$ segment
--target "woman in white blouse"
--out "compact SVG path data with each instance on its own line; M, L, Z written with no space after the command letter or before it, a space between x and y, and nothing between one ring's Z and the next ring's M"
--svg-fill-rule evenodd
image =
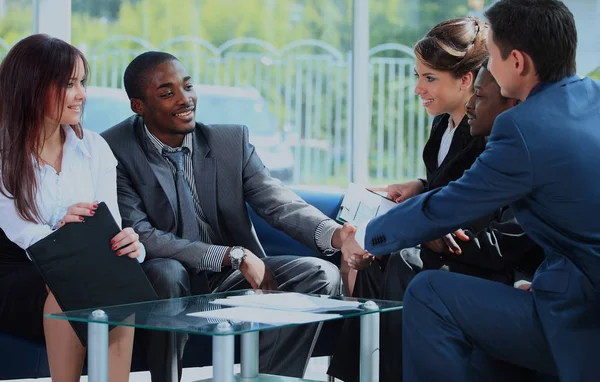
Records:
M98 202L105 202L118 223L122 222L117 203L116 180L116 160L107 144L98 134L82 130L80 121L86 96L87 63L82 53L66 42L43 35L33 35L20 41L8 52L0 67L0 227L6 236L0 251L0 330L19 336L46 342L51 376L54 381L79 381L86 350L67 321L44 319L43 314L61 311L54 297L33 265L22 250L15 251L12 243L25 249L65 224L77 224L94 214ZM134 333L132 328L119 327L111 330L109 350L110 381L127 381L129 373ZM145 253L136 233L127 227L111 240L117 256L127 256L140 259Z

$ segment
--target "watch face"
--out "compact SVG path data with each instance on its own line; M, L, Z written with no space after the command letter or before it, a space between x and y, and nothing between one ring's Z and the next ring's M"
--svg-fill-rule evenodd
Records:
M238 248L235 248L231 250L230 254L232 258L236 260L240 260L242 259L244 255L244 251L242 249Z

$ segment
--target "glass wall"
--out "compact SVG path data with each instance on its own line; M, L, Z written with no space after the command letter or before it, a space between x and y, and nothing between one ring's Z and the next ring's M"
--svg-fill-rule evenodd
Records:
M565 2L574 15L578 31L577 69L579 75L583 76L588 75L600 80L600 44L597 37L600 36L600 0L570 0Z
M12 45L17 41L26 36L31 34L34 30L32 0L0 0L0 61Z
M347 181L348 104L350 91L351 1L345 0L179 0L176 4L169 0L106 0L102 1L72 0L72 42L86 53L92 70L90 81L91 89L86 113L104 106L94 100L94 93L105 94L108 88L122 88L123 71L132 58L146 50L160 50L170 52L180 59L192 76L198 93L197 120L206 123L232 123L248 125L252 142L272 174L287 183L345 185ZM104 122L98 128L111 127ZM86 126L96 126L92 120ZM125 107L124 114L131 114Z
M415 58L412 47L432 26L444 20L471 15L482 16L483 10L492 1L476 0L387 0L370 2L370 85L372 96L372 104L369 161L369 176L372 184L385 184L425 177L425 169L422 157L422 151L429 134L432 118L428 116L414 92L416 82L413 72Z
M346 186L353 172L350 163L353 141L360 135L360 143L368 146L368 157L354 157L353 167L361 169L370 184L381 184L412 179L425 174L421 153L428 136L431 121L413 92L415 81L412 72L414 61L412 46L432 25L449 18L470 15L481 16L493 0L364 0L368 6L369 24L370 49L368 56L369 65L364 74L369 80L367 89L354 89L352 70L353 0L178 0L176 6L169 0L0 0L0 58L15 41L37 30L34 24L71 24L71 41L85 52L92 69L90 95L85 124L90 128L102 131L131 113L121 87L123 70L133 57L146 50L165 50L179 57L193 77L200 95L197 113L198 120L207 123L241 123L249 126L252 140L263 160L275 176L291 184L303 185ZM600 0L566 0L574 15L579 32L578 74L600 77L600 45L596 42L600 31ZM369 95L370 123L355 128L369 130L362 135L352 131L352 90ZM71 14L47 5L70 4ZM45 4L45 11L34 12L32 4Z
M447 19L472 15L484 18L483 13L494 1L489 0L374 0L369 2L370 24L370 93L372 97L372 107L369 140L369 176L371 184L381 184L400 182L425 176L425 170L422 158L422 151L429 134L431 120L414 94L415 80L413 75L414 57L411 46L435 24ZM578 74L582 76L590 75L600 80L600 45L597 40L600 33L600 0L569 0L564 1L574 15L579 35L577 58Z

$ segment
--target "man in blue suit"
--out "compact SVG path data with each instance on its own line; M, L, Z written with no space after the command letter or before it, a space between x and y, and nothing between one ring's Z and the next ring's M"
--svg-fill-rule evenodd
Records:
M422 272L414 279L405 293L403 335L404 361L404 381L456 381L515 380L520 366L559 376L562 381L600 381L600 362L596 351L600 342L600 188L597 183L600 178L600 83L574 76L577 36L573 16L563 3L555 0L499 0L486 13L491 25L488 47L490 54L489 69L501 87L503 96L523 100L521 104L497 116L486 150L462 178L444 187L405 201L385 215L375 219L345 242L342 248L346 255L365 256L385 254L437 238L509 203L526 234L544 248L546 258L534 276L530 292L472 277L440 271Z

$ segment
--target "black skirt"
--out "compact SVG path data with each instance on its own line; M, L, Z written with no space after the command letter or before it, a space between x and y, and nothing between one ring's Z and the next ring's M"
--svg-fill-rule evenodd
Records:
M44 281L34 265L31 261L0 265L0 331L38 342L44 342L43 317L43 309L48 295Z

